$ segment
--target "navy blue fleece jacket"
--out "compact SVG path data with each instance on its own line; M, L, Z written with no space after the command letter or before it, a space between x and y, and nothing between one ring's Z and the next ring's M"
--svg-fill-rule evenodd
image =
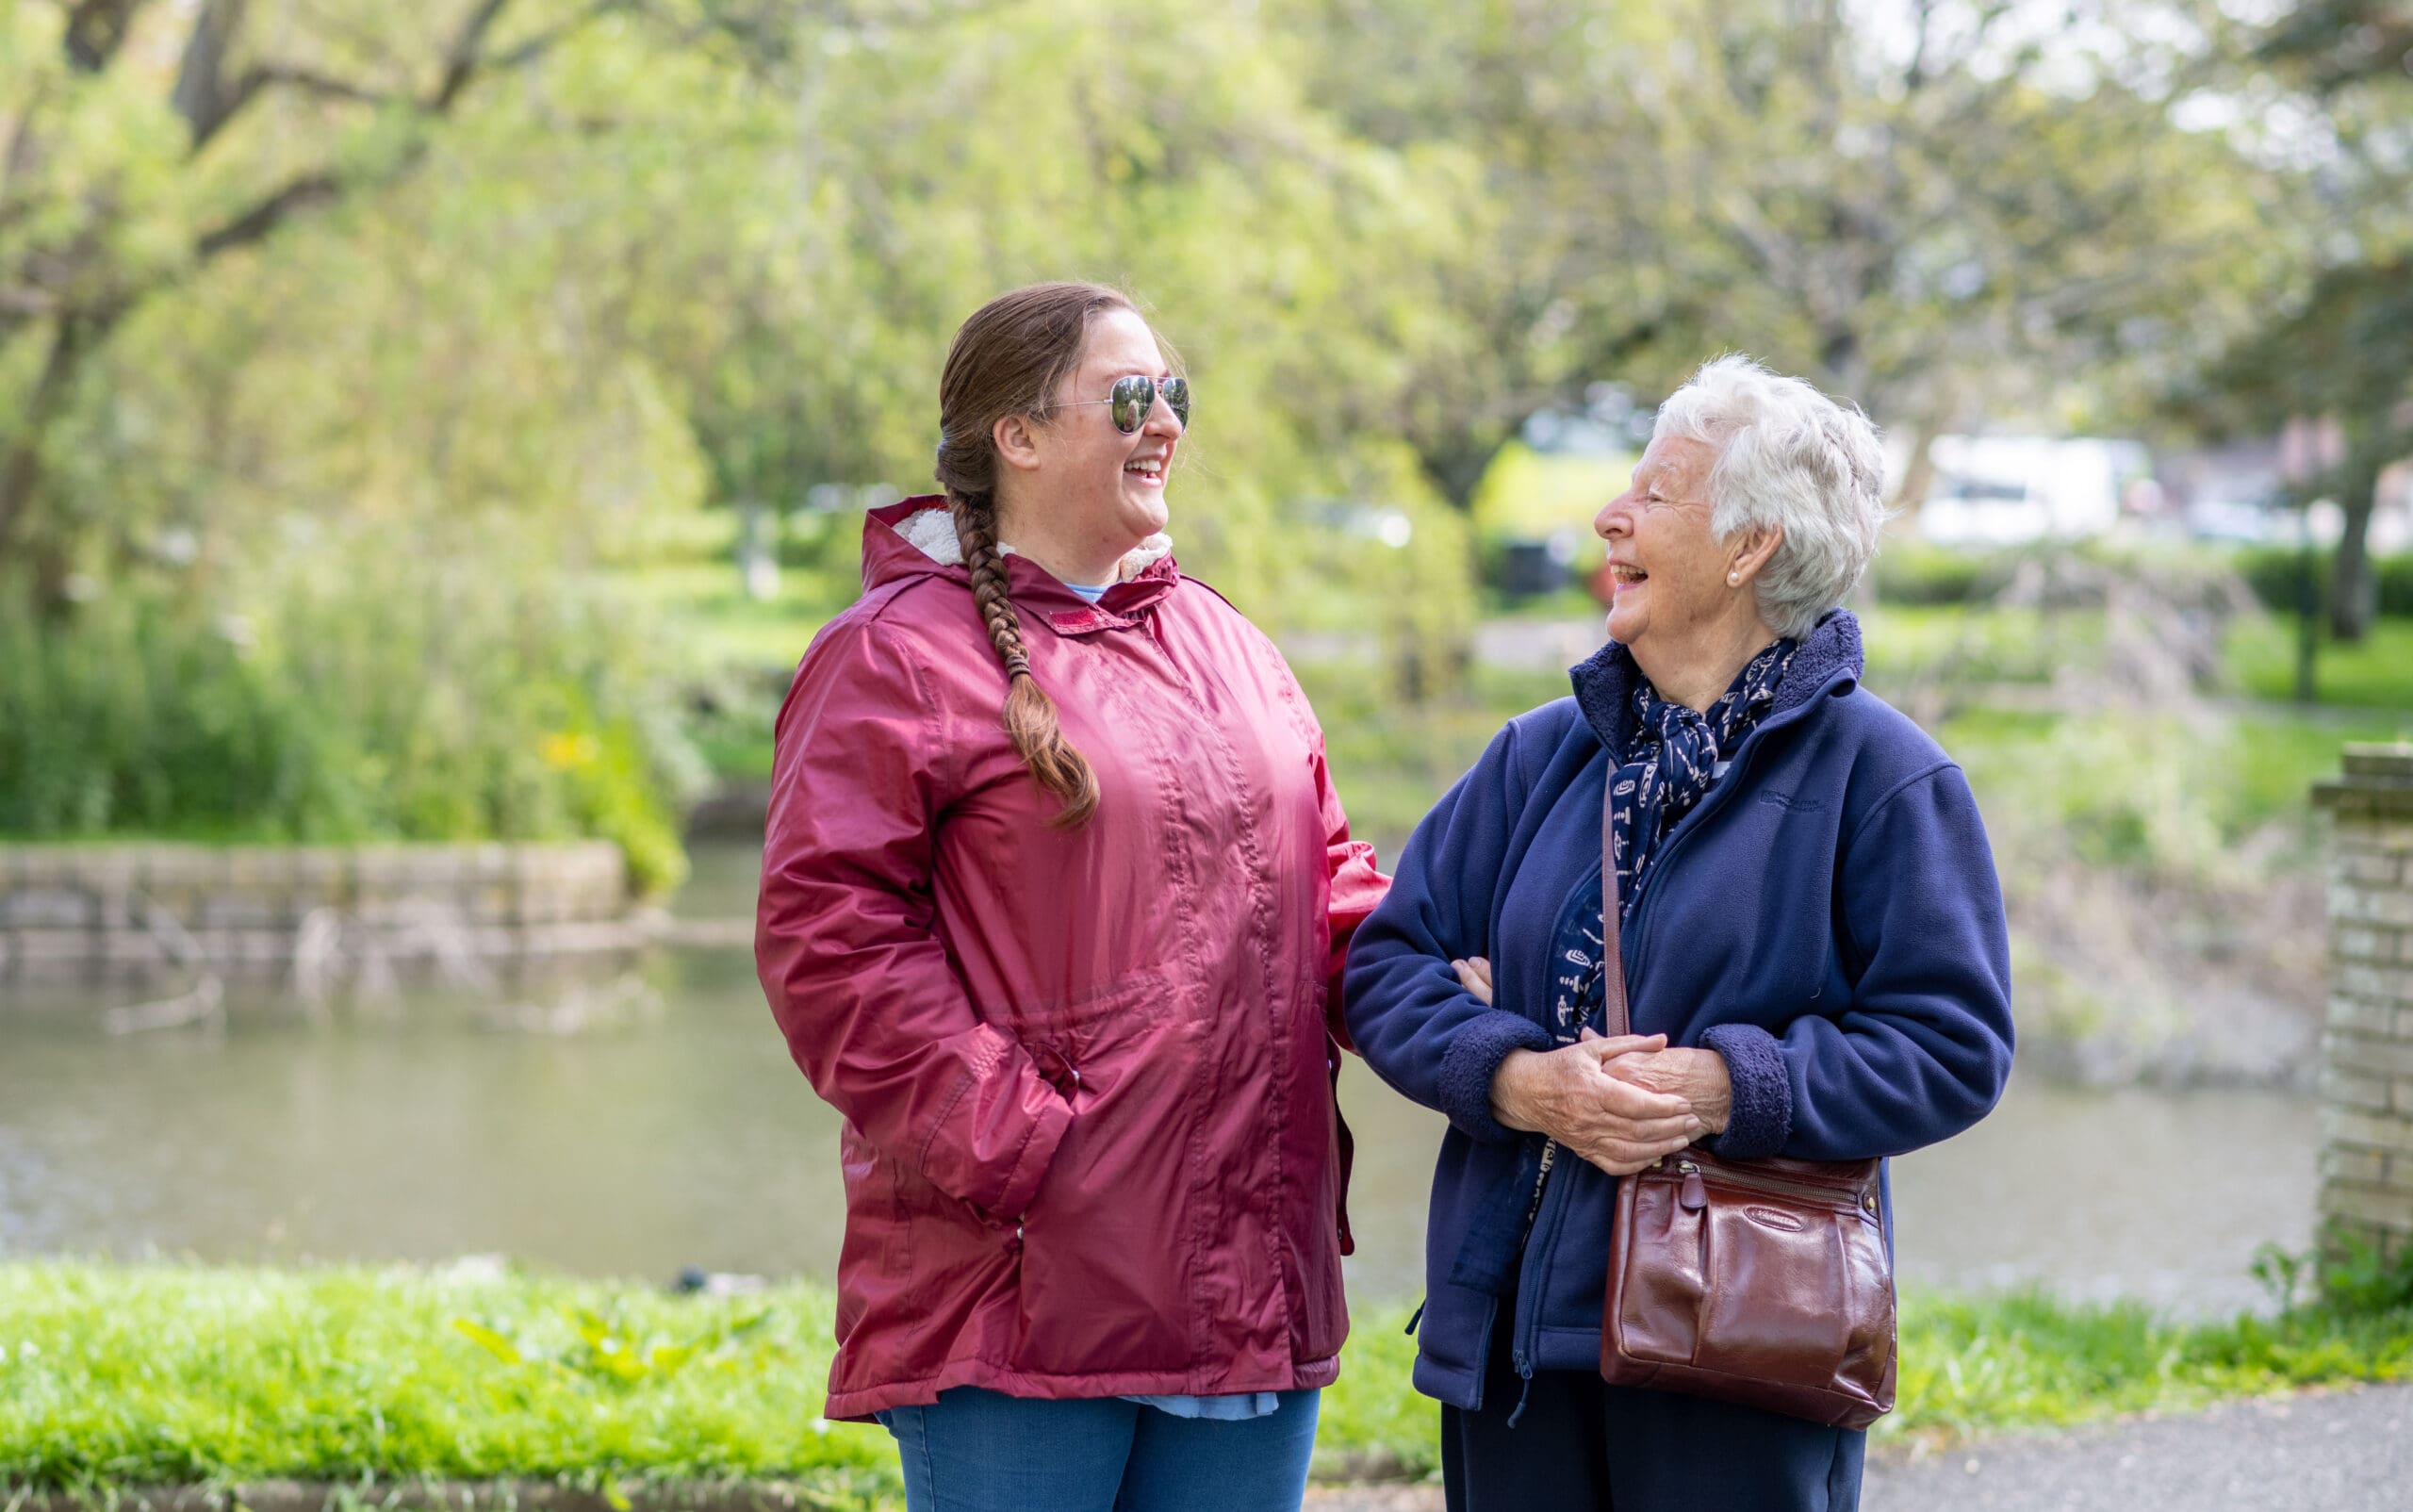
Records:
M1633 1030L1722 1054L1734 1085L1731 1125L1709 1147L1725 1156L1838 1159L1901 1154L1966 1129L1993 1107L2010 1072L2012 1040L2006 925L1991 851L1962 773L1922 730L1858 683L1863 666L1858 621L1835 609L1804 638L1768 715L1732 755L1732 767L1666 838L1622 933ZM1466 1409L1480 1407L1484 1360L1502 1299L1516 1297L1512 1354L1518 1371L1597 1368L1614 1179L1580 1159L1556 1160L1528 1229L1542 1140L1502 1127L1489 1114L1489 1081L1512 1048L1546 1049L1551 944L1574 909L1599 909L1600 813L1610 751L1627 749L1636 666L1614 643L1573 671L1575 695L1516 718L1419 827L1402 855L1390 894L1354 936L1346 968L1346 1020L1364 1059L1389 1085L1451 1118L1436 1166L1426 1240L1428 1293L1414 1379L1420 1391ZM1449 960L1478 954L1493 961L1494 1007L1461 990Z

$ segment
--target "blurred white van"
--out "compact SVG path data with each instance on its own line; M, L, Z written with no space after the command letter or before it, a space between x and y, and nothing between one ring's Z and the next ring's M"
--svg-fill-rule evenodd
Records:
M2152 456L2142 442L2117 439L1942 435L1930 442L1931 483L1917 511L1915 528L1922 537L1939 544L1958 546L2011 546L2046 539L2076 539L2107 534L2121 520L2124 491L2152 473Z

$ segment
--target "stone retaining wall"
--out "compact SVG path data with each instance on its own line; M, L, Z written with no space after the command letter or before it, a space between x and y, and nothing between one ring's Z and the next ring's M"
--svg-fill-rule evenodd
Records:
M2329 891L2331 993L2323 1039L2320 1215L2341 1230L2392 1253L2413 1243L2413 745L2349 746L2345 749L2343 777L2318 784L2314 799L2335 816L2335 838Z
M143 976L167 970L273 973L337 955L400 960L515 955L625 947L638 941L623 855L616 846L599 842L560 844L403 845L337 847L139 845L0 845L0 983L87 975Z

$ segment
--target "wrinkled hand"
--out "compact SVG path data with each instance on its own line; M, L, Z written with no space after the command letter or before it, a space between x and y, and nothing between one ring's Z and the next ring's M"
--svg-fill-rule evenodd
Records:
M1732 1082L1726 1060L1718 1052L1707 1049L1677 1047L1641 1050L1617 1056L1606 1068L1608 1076L1654 1092L1682 1097L1708 1134L1725 1133L1731 1120Z
M1604 1038L1588 1033L1580 1043L1548 1051L1513 1050L1502 1062L1492 1082L1492 1115L1506 1127L1544 1133L1610 1175L1630 1175L1687 1145L1709 1127L1682 1094L1610 1073L1625 1058L1666 1054L1665 1035ZM1488 1005L1493 997L1489 962L1481 957L1452 962L1468 993Z

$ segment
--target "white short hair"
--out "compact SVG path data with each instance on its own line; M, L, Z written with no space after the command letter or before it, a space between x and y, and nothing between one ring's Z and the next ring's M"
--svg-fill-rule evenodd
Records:
M1774 527L1782 531L1781 546L1759 576L1757 591L1762 615L1781 634L1797 639L1852 591L1876 553L1887 512L1883 501L1883 455L1876 427L1856 405L1836 403L1801 379L1781 376L1743 354L1728 354L1709 361L1657 410L1653 438L1679 437L1708 444L1716 453L1708 482L1712 532L1722 540L1741 532Z

